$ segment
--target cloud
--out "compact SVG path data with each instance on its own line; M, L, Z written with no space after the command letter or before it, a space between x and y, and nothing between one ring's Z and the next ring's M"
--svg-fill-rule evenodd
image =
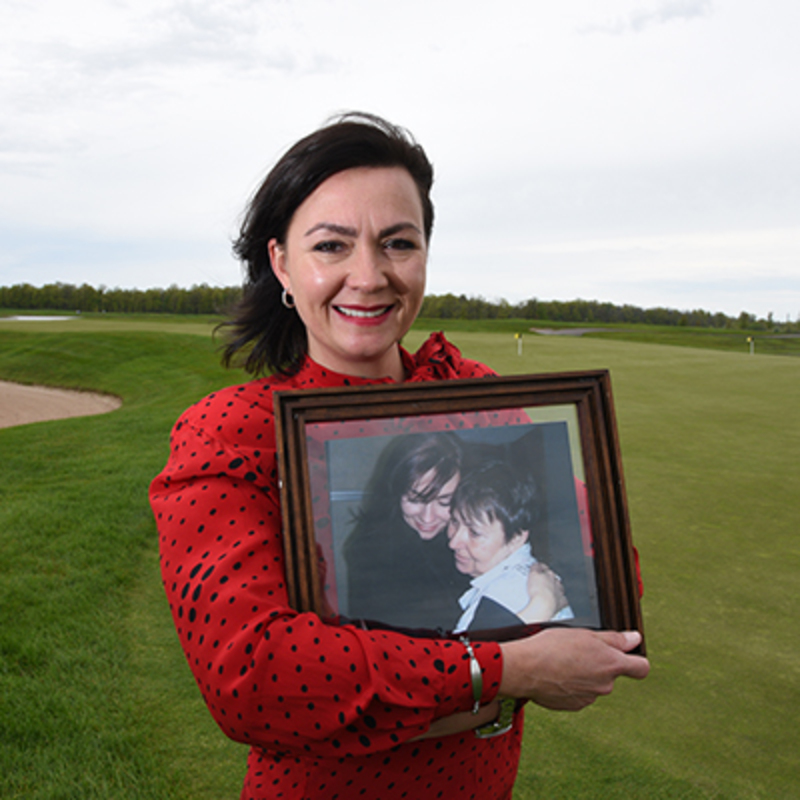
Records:
M487 296L596 297L641 304L677 280L698 290L684 305L715 307L725 291L756 271L788 286L800 241L775 231L796 231L800 188L800 106L792 100L799 51L794 40L800 6L793 0L769 0L768 12L743 0L616 0L542 4L513 0L466 15L455 0L407 0L399 11L370 0L5 0L0 6L0 280L92 282L140 287L198 282L198 269L234 283L239 276L227 244L248 196L266 169L287 147L341 108L373 111L410 128L436 163L437 228L433 243L430 291L460 290ZM767 298L765 284L753 311L797 312L798 301ZM702 276L719 287L719 294L707 294ZM745 240L736 233L769 232Z
M338 63L332 56L314 51L312 45L298 47L297 26L287 3L276 0L260 3L249 0L229 0L225 3L190 0L156 3L113 3L106 7L84 0L64 8L51 6L52 14L35 13L17 5L0 14L0 24L24 31L43 18L48 23L24 36L0 35L5 73L10 79L2 82L2 93L9 106L29 112L78 107L178 85L183 74L194 80L199 72L213 75L216 81L231 73L278 73L286 76L330 71ZM96 23L102 35L93 34L92 18L101 12L106 15Z
M600 33L618 35L629 33L639 33L653 26L668 24L674 22L684 22L710 16L713 11L712 0L662 0L653 7L634 9L626 15L604 23L595 23L579 26L579 32L584 33Z
M155 77L161 68L169 70L178 68L195 69L198 65L235 70L274 70L291 73L315 68L314 59L305 60L302 53L284 44L281 36L273 36L268 48L263 46L270 33L292 24L281 11L284 5L276 2L259 4L243 0L220 3L210 3L199 0L181 0L173 3L165 3L130 17L130 29L126 32L124 47L115 41L89 47L82 43L64 50L64 60L71 62L88 75L105 74L111 72L142 71Z
M646 307L660 306L686 310L696 308L736 315L743 309L764 317L771 311L779 318L800 319L800 280L795 267L800 231L735 232L729 236L673 236L581 241L567 239L547 245L509 246L487 240L453 241L447 236L434 241L427 289L433 294L457 293L518 302L531 298L566 300L580 298Z
M211 109L220 107L227 97L245 96L244 86L285 86L310 75L327 75L339 69L340 62L327 51L315 48L313 40L303 41L291 4L277 0L227 0L223 2L196 0L121 2L79 0L66 4L45 0L35 4L13 3L0 6L0 105L6 112L0 116L0 174L39 177L68 168L80 158L96 159L122 149L143 151L157 139L162 147L192 131L187 121L205 114L205 130L222 127Z
M0 258L1 285L28 283L36 285L59 282L127 288L146 288L174 283L184 286L203 283L221 286L235 285L241 281L241 269L231 254L230 245L222 234L180 238L180 234L155 238L107 234L96 231L89 233L42 228L22 230L0 226L0 239L3 243Z

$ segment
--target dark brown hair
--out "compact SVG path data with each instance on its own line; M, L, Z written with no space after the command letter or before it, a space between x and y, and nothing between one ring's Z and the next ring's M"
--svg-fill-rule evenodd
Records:
M286 308L281 301L282 286L273 273L268 252L268 244L273 238L283 245L293 215L302 202L326 179L344 170L360 167L401 167L407 170L417 186L422 204L425 238L430 239L434 214L430 194L433 178L432 166L422 148L407 131L373 115L351 112L338 117L292 146L271 170L251 200L246 210L238 239L234 242L233 251L247 268L242 299L234 309L230 319L220 326L226 334L222 360L226 367L237 361L252 375L270 371L289 375L296 372L307 352L306 328L295 310Z
M421 492L414 494L413 501L427 504L435 501L442 489L461 469L462 448L460 440L452 431L420 434L402 434L391 439L381 452L365 490L363 503L355 518L355 526L345 545L345 553L357 550L373 539L383 537L387 530L395 530L398 521L403 519L401 503L404 496L409 494L417 482L429 473L434 473Z
M537 488L532 475L525 473L521 474L506 460L496 459L484 462L463 474L452 499L451 508L452 515L468 525L474 520L479 520L483 517L492 522L496 520L501 524L506 542L510 542L515 536L524 531L530 532L539 515Z

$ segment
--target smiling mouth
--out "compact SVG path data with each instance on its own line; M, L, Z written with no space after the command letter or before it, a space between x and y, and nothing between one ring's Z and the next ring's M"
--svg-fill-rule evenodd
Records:
M363 309L340 306L334 306L335 310L345 316L360 319L374 319L388 313L393 307L393 305L389 305L373 309Z
M428 534L437 533L444 528L444 524L428 524L428 525L417 523L416 527L419 533Z

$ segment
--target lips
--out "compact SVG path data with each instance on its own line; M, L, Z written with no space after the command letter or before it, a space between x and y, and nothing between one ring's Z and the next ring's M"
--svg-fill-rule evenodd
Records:
M422 532L431 533L436 532L444 526L442 524L432 525L427 525L417 524L417 529Z
M439 522L432 524L423 524L415 521L413 527L415 527L419 534L425 536L431 536L436 534L444 528L446 524Z
M371 308L351 306L338 306L334 306L336 311L346 317L362 320L375 320L389 313L394 305L381 306L376 308Z

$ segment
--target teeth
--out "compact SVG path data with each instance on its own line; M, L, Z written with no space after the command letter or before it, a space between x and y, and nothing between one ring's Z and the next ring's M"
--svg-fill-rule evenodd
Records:
M369 311L352 309L343 307L337 307L337 310L341 313L347 316L359 318L374 318L380 316L387 310L388 306Z

